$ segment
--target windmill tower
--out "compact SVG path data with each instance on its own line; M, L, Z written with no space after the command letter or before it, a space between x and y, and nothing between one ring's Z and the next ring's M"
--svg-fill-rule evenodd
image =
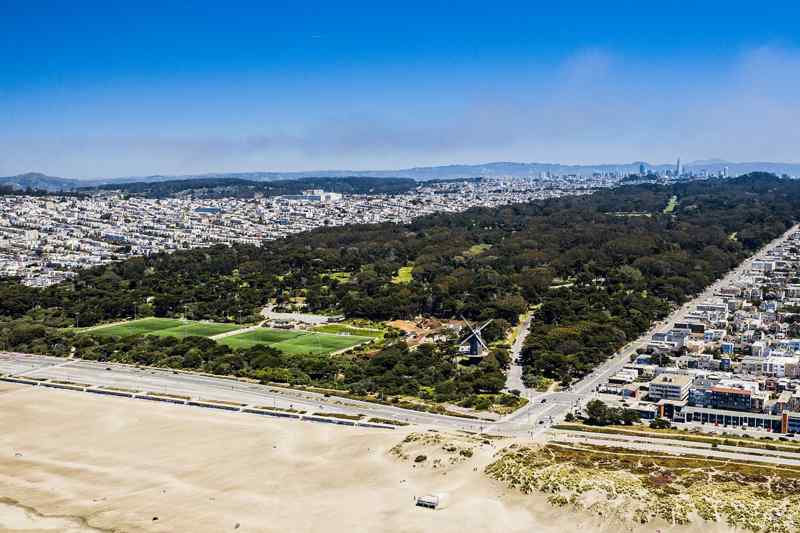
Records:
M472 324L463 317L462 318L470 331L470 332L459 344L459 352L468 357L473 358L482 358L488 355L489 349L481 335L481 331L493 321L489 320L476 329Z

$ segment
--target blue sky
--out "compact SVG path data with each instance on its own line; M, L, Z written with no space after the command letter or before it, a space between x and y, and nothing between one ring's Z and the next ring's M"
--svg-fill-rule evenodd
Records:
M266 2L120 2L0 0L0 176L33 170L69 177L88 177L260 170L367 169L502 160L577 163L612 163L642 159L654 162L719 157L734 160L800 161L800 7L797 2L624 2Z

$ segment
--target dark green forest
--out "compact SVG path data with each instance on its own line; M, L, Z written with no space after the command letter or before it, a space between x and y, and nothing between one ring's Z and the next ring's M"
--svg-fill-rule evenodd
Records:
M232 320L241 308L250 314L270 300L303 295L309 311L338 313L377 320L428 315L446 318L462 316L477 320L492 318L509 327L531 306L537 306L534 321L522 355L529 381L542 376L569 381L579 378L623 344L646 330L650 323L736 265L762 245L786 231L800 216L800 182L759 173L734 179L685 182L667 186L649 184L626 186L585 196L565 197L491 209L477 208L458 214L440 214L421 218L407 225L386 224L324 228L255 246L214 247L137 258L84 271L73 281L45 289L30 289L9 280L0 283L0 314L10 320L24 317L44 326L86 325L146 313L173 317L187 311L191 319ZM408 351L391 376L424 375L428 362ZM374 373L358 378L344 380L355 386L384 387ZM402 266L414 266L410 283L397 283L392 280ZM669 214L662 213L672 195L678 198L677 207ZM292 368L295 363L281 359L279 368Z
M376 178L355 176L353 177L316 177L268 181L255 181L238 178L202 178L180 179L155 182L137 182L108 184L81 189L85 192L95 192L103 190L120 191L128 195L152 198L164 198L182 195L211 198L233 197L242 198L251 198L258 194L266 196L293 195L308 189L319 189L346 194L399 194L407 192L417 187L418 183L410 178Z

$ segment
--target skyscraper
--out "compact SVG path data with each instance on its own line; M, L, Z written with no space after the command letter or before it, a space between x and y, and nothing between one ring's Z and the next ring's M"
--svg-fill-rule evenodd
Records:
M683 170L680 157L677 159L676 170L676 177L682 176Z
M639 168L639 174L642 176L644 176L646 172L646 169L644 163L640 163Z

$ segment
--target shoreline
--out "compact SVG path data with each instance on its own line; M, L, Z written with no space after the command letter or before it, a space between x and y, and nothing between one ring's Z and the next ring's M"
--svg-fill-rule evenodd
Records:
M78 515L49 515L9 497L0 495L0 530L7 531L19 530L23 531L32 530L45 532L50 531L61 533L113 533L114 529L101 529L90 526L86 518Z

